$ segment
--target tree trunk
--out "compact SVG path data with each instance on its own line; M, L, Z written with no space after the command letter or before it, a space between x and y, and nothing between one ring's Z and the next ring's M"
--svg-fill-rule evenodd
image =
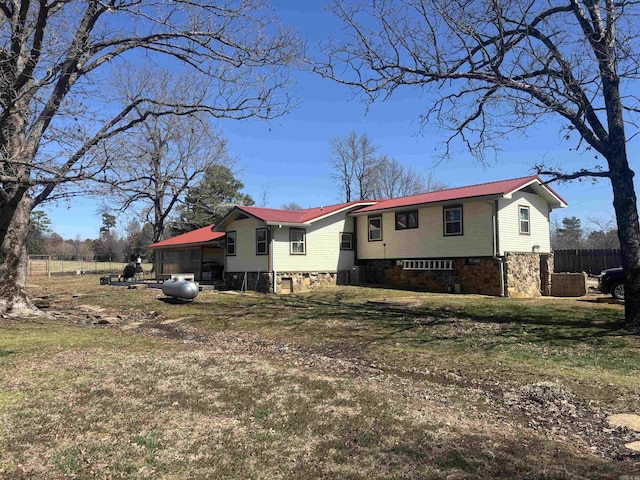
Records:
M625 272L625 322L628 327L640 327L640 231L635 191L633 181L634 175L624 160L621 164L627 166L617 169L611 168L611 179L614 196L614 206L618 227L618 235L621 247L621 258L622 266Z
M26 244L30 212L33 207L33 201L23 193L15 196L0 206L0 315L18 316L37 313L38 311L28 298L26 287L28 260Z

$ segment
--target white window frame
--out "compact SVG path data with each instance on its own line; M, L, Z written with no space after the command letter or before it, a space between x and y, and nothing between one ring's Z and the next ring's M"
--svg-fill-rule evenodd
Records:
M290 228L289 232L290 248L290 255L306 255L306 230L297 228ZM299 240L294 240L293 236L294 232L298 233L298 232L302 233L302 238ZM294 251L294 245L301 246L302 251Z
M519 233L523 235L531 235L531 227L530 206L520 205L519 204L518 209ZM522 212L525 212L526 210L526 220L522 220ZM524 223L526 226L526 230L522 228Z
M382 241L383 237L382 219L382 215L373 215L368 217L368 223L367 221L368 231L368 242L378 241ZM379 227L375 228L372 231L371 221L376 219L380 221ZM379 232L379 238L372 238L372 232Z

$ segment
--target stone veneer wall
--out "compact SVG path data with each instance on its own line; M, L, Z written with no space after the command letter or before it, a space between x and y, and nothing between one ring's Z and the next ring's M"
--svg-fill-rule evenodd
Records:
M341 272L277 272L276 277L276 292L281 293L282 278L292 279L292 289L293 293L306 292L331 287L340 284L346 284L345 275Z
M500 263L491 258L480 258L480 264L466 264L466 259L456 259L455 268L456 275L462 283L462 289L463 293L473 293L498 296L502 295L500 280Z
M468 265L465 258L455 260L454 271L405 270L399 266L395 265L395 260L378 260L362 262L369 270L365 276L366 283L379 283L388 284L399 287L424 290L434 292L442 292L453 291L453 284L461 283L461 293L475 293L489 295L501 295L500 284L500 265L491 257L480 258L478 264Z
M276 292L281 293L282 278L292 279L293 293L305 292L347 283L349 271L343 272L277 272L275 280L276 288ZM269 293L273 291L273 277L271 273L261 272L246 272L246 290L257 291L263 293ZM243 286L245 272L231 272L224 275L225 283L233 290L241 290Z
M505 252L506 267L505 278L507 292L507 296L518 298L528 298L541 296L541 285L540 260L541 254L537 253L521 253ZM550 260L549 265L549 274L553 273L553 263L552 256L549 255Z

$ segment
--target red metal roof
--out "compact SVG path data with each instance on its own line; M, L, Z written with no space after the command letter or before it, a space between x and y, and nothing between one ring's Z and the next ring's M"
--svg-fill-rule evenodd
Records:
M437 191L410 196L385 200L380 201L373 205L360 209L355 213L360 213L390 209L408 206L440 202L459 200L476 197L503 195L511 193L533 182L545 183L537 176L529 176L512 179L492 182ZM564 200L548 186L543 186L548 190L562 202L566 204Z
M158 242L150 245L151 248L157 248L173 246L178 246L190 244L200 244L220 239L225 236L225 232L213 232L212 229L214 225L210 225L205 227Z
M237 206L236 208L248 214L265 222L300 223L307 223L330 214L359 205L366 205L374 202L362 201L361 200L327 206L297 210L286 210L257 207L243 206Z

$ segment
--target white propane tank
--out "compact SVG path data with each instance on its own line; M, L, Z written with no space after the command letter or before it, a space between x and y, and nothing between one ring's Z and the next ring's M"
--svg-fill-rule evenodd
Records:
M192 281L186 280L183 277L179 276L172 279L165 281L162 286L162 292L167 296L185 300L193 300L198 294L199 288L198 284Z

